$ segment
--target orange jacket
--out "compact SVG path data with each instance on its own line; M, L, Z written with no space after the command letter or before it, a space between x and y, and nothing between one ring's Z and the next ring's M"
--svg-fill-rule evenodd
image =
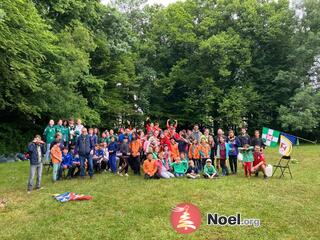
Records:
M211 149L209 144L205 143L207 144L202 145L204 144L200 144L199 146L200 156L202 158L210 158L210 153Z
M140 154L141 144L141 143L140 139L136 139L138 140L135 140L131 142L130 142L129 146L131 151L132 156L136 157L137 156Z
M61 163L62 159L62 152L60 148L59 144L55 144L52 148L50 152L51 154L51 159L53 164L56 164Z
M178 148L178 144L173 144L175 145L171 145L171 152L172 160L175 161L175 158L180 156L179 150Z
M189 158L190 159L200 159L199 146L200 145L196 145L192 144L189 148L189 154L188 152Z
M157 171L156 161L154 160L148 161L150 160L145 160L143 164L143 167L144 173L148 174L149 176L153 176Z

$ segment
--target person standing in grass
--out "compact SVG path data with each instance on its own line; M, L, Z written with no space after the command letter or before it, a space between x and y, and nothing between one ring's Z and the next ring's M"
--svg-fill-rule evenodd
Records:
M237 165L238 147L240 146L240 142L238 138L235 135L233 130L229 130L228 142L229 146L229 161L230 167L232 174L236 174L237 172Z
M210 158L210 156L211 152L210 154L211 149L210 145L206 142L206 138L205 137L201 137L201 142L199 146L199 152L201 160L200 163L199 170L202 171L205 164L206 164L206 160Z
M246 145L250 145L251 143L251 139L249 135L247 134L247 130L244 126L242 129L241 127L241 135L237 138L239 138L240 144L242 148Z
M265 145L261 137L260 136L260 132L259 130L255 130L255 135L251 140L251 146L255 147L256 146L258 145L261 149L264 149L265 147Z
M144 178L147 179L157 179L159 178L156 173L157 172L157 168L155 160L154 161L152 153L147 153L147 158L144 162L143 165L144 174L145 172Z
M188 174L186 174L188 178L195 179L200 177L198 168L195 165L193 161L194 160L190 160L189 162L189 166L186 173Z
M254 161L253 152L253 147L248 144L245 144L244 147L238 148L238 149L243 155L243 162L244 166L245 176L249 178L251 177L252 163Z
M33 189L33 185L35 173L37 172L37 174L36 189L40 189L41 187L42 167L43 168L42 162L42 158L45 153L45 144L41 139L40 135L36 135L32 142L28 144L28 151L30 155L30 172L29 177L27 190L29 194Z
M61 133L62 133L63 123L62 119L59 119L57 123L58 124L54 126L56 133L60 132Z
M176 157L174 160L176 161L171 164L171 165L173 169L174 173L175 176L178 177L184 177L187 170L188 166L187 160L185 160L181 161L180 157Z
M120 176L124 176L122 174L123 170L125 172L125 176L129 176L128 173L129 162L128 160L130 156L130 150L128 141L128 137L126 136L124 136L123 140L120 144L119 150L121 154L120 158L119 159L119 168L118 173Z
M201 169L201 167L199 147L198 141L195 139L193 139L193 141L190 147L189 148L189 158L191 161L192 159L194 163L197 168L197 169Z
M82 124L82 122L80 118L78 118L76 123L75 130L76 139L78 135L79 136L82 132L82 130L84 127Z
M76 157L79 157L80 161L80 174L81 178L84 178L85 174L85 161L87 158L89 170L89 175L91 179L93 176L93 162L92 157L94 150L94 145L89 136L86 128L84 126L81 131L82 131L80 136L77 139L74 152L75 150Z
M64 120L63 123L61 130L62 137L63 143L65 147L69 147L69 143L70 131L68 124L68 121L66 120Z
M52 143L53 141L54 143L56 131L54 127L54 120L51 119L49 122L48 126L45 129L43 134L45 139L46 145L46 149L45 160L48 162L50 159L50 147Z
M226 162L229 158L229 144L225 142L225 138L224 137L220 137L219 143L217 147L217 151L216 155L217 159L219 159L221 170L222 168L222 176L228 175L228 169L226 165Z
M114 136L111 136L111 141L108 147L109 155L109 164L112 172L115 174L117 173L117 167L116 158L116 154L118 149L118 145L116 141Z
M140 158L141 146L141 142L139 138L138 140L136 133L133 133L132 135L132 139L129 145L130 151L131 155L130 153L129 163L135 175L140 175ZM152 156L152 153L151 154Z
M218 174L215 168L212 164L212 160L207 158L206 163L204 167L204 172L203 174L204 178L212 179L219 176L218 175Z
M62 152L60 146L60 142L58 141L56 141L51 149L51 158L53 166L53 180L54 182L58 180L58 176L60 165L62 161Z
M69 134L69 145L71 146L75 146L77 136L75 132L76 127L75 127L74 123L74 119L72 118L70 118L68 122Z

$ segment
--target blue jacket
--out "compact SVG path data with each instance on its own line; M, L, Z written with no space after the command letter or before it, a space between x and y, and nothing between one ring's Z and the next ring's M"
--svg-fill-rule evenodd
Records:
M241 145L241 144L238 137L236 137L232 140L228 139L229 149L229 156L237 156L238 154L238 147L242 146Z
M71 153L67 153L65 156L63 153L62 158L61 166L62 165L69 167L72 165L73 159L72 155Z
M75 154L78 154L83 156L89 154L91 150L94 150L94 144L91 137L88 135L84 136L81 134L77 139L75 147Z
M31 142L32 143L29 143L28 147L28 151L30 155L30 164L33 165L38 165L40 163L38 158L37 145L35 143ZM44 144L42 144L40 145L41 151L41 155L42 157L45 153L46 152Z
M103 157L104 155L104 151L100 149L101 150L95 150L94 156L95 155L99 157Z
M115 142L113 142L109 144L108 149L109 153L112 154L116 154L116 152L118 149L118 144ZM110 152L111 151L113 152Z
M72 164L75 163L80 163L80 158L78 157L73 156L72 160Z

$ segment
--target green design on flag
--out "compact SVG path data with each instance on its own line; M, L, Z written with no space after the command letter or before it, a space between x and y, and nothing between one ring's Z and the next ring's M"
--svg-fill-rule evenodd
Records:
M280 131L275 130L268 128L263 127L262 134L262 139L265 145L268 146L272 147L276 147L279 139L280 133Z

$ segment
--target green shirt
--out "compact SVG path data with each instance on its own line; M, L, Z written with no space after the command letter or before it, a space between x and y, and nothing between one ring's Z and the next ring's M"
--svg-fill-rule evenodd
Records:
M212 164L210 167L205 164L204 169L204 173L207 174L211 175L217 172L214 166Z
M62 126L61 131L62 135L63 135L62 137L63 141L68 142L69 142L69 138L70 132L69 127Z
M57 132L63 133L62 132L62 130L64 126L62 125L55 125L54 127L56 131Z
M45 129L44 131L44 135L45 137L46 143L51 143L55 140L55 136L56 130L52 125L52 127L48 125Z
M251 146L247 148L249 149L245 150L244 148L238 148L238 149L243 155L243 162L253 162L254 160L253 153L254 147Z
M187 161L185 160L184 160L179 163L175 162L171 163L172 168L173 166L174 172L174 173L178 173L179 174L183 173L183 174L187 171L188 165Z

